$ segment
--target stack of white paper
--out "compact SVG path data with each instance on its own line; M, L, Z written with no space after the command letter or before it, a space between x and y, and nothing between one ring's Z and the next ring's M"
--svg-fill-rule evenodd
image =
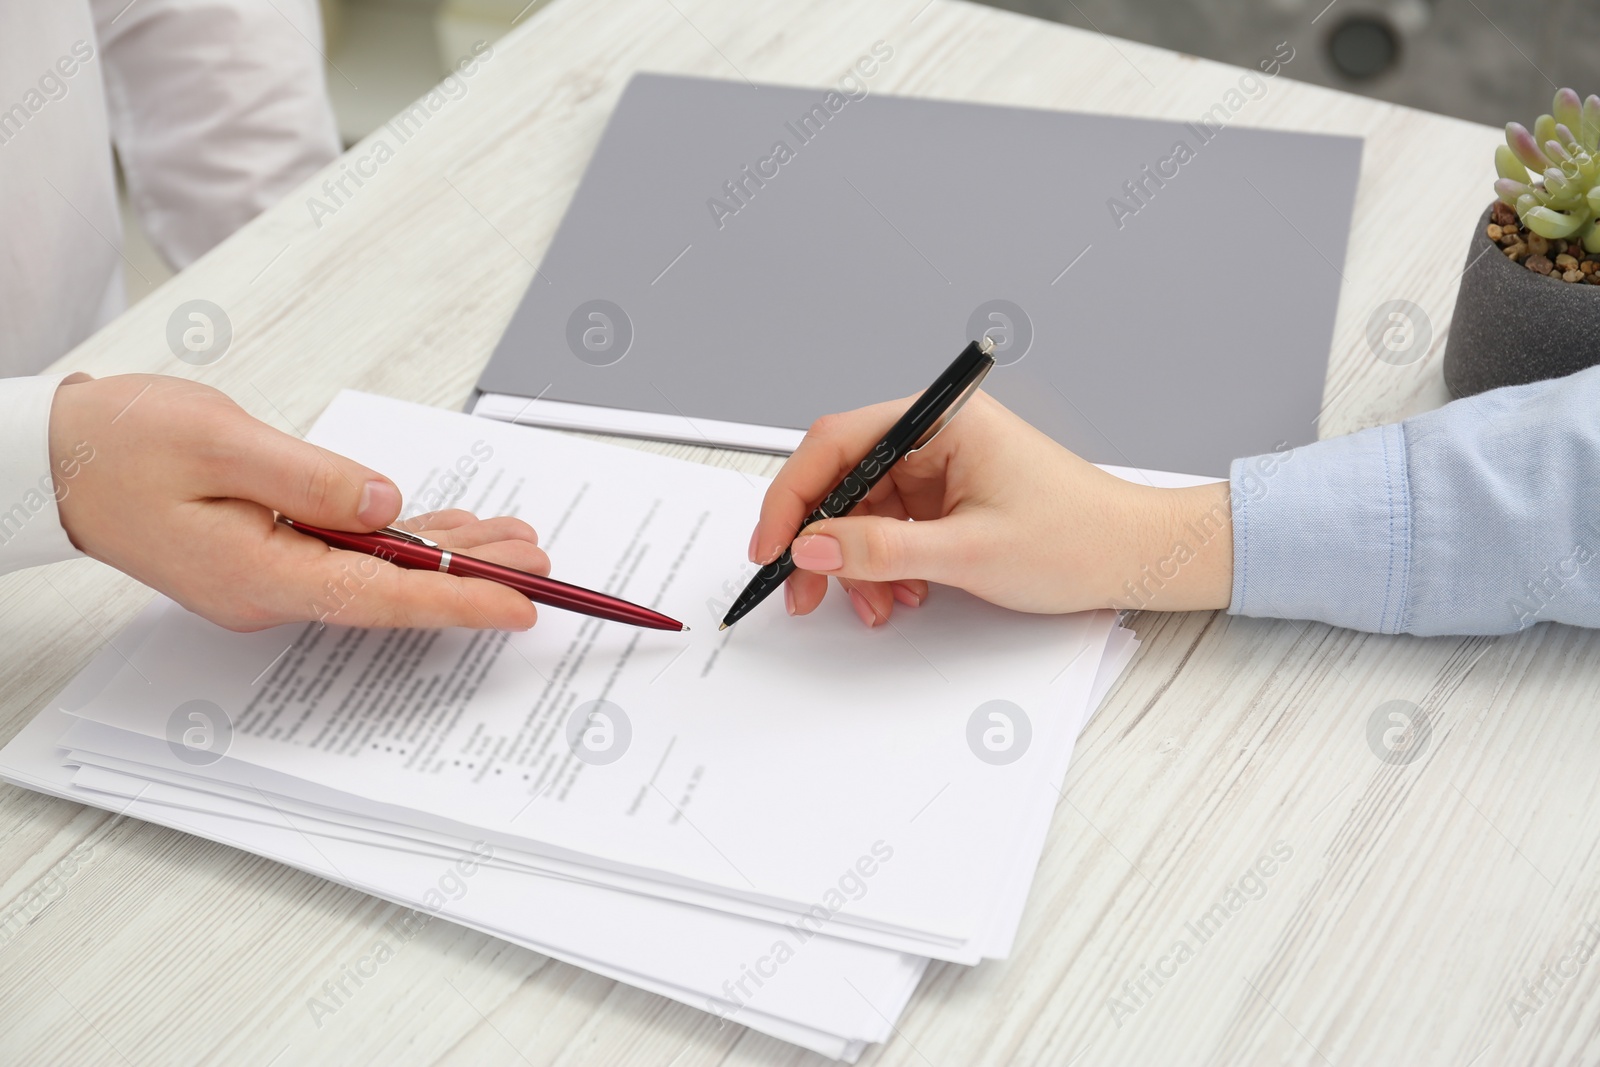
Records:
M233 635L159 600L0 754L0 774L15 782L225 842L704 1009L835 1058L855 1061L866 1044L887 1039L930 958L970 964L1008 954L1077 733L1135 649L1110 610L1056 618L1006 612L948 588L868 632L837 595L809 618L788 618L776 597L726 633L715 625L750 573L743 552L764 486L760 479L623 448L348 392L325 412L310 439L390 474L415 502L525 517L539 529L559 577L633 599L691 623L690 634L647 631L545 608L533 632L365 631L311 624ZM324 607L360 597L373 572L356 562Z

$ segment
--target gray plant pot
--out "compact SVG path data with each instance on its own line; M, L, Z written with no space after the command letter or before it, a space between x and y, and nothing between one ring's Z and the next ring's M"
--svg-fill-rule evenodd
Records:
M1467 267L1462 275L1443 364L1444 379L1451 397L1460 398L1500 387L1566 376L1600 362L1600 285L1569 283L1539 274L1508 259L1486 235L1492 205L1481 216L1468 252Z

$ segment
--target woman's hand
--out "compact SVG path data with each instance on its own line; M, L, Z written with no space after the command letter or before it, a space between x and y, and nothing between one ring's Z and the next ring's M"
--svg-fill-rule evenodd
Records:
M359 464L278 431L254 419L218 390L182 379L149 375L127 375L96 380L76 374L57 390L50 419L50 454L62 525L78 549L123 571L213 622L241 632L314 619L354 626L526 629L535 624L535 607L525 596L493 582L396 567L369 555L336 550L275 522L275 512L322 527L369 532L394 522L402 508L401 493L391 481ZM477 519L465 511L443 511L403 524L454 550L523 570L547 575L550 563L530 526L516 518Z
M1177 610L1226 607L1231 598L1232 538L1227 483L1184 489L1158 489L1118 479L1074 455L980 391L928 446L898 462L849 517L821 521L806 528L793 543L796 570L784 588L790 614L808 614L824 599L829 574L839 579L862 620L870 627L888 619L896 603L915 607L929 595L929 581L956 586L994 603L1021 611L1055 613L1113 606ZM908 398L819 419L768 489L750 549L751 561L764 564L777 557L813 508L871 448L912 402Z

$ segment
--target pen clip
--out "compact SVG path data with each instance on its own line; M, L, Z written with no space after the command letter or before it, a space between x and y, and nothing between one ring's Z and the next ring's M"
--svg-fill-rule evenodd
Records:
M389 526L381 529L377 532L415 544L432 548L440 548L439 544L436 542L405 530L393 526Z
M970 398L979 388L994 364L992 357L985 362L973 379L962 391L938 419L915 443L905 454L909 455L915 453L924 447L945 428ZM995 347L994 340L986 334L977 342L985 356L991 356Z

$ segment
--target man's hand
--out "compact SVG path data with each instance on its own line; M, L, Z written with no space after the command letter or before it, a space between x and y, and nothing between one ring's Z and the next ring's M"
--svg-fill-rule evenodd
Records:
M126 375L97 380L75 374L56 393L50 421L50 455L62 525L78 549L123 571L213 622L239 632L316 619L344 625L394 627L464 627L524 630L535 624L535 607L525 596L493 582L398 568L368 555L337 550L275 522L275 512L316 525L351 531L372 531L394 522L403 507L398 487L373 470L261 424L218 390L182 379L148 375ZM548 575L549 562L530 526L512 517L479 520L465 511L443 511L404 523L448 548L525 571Z

